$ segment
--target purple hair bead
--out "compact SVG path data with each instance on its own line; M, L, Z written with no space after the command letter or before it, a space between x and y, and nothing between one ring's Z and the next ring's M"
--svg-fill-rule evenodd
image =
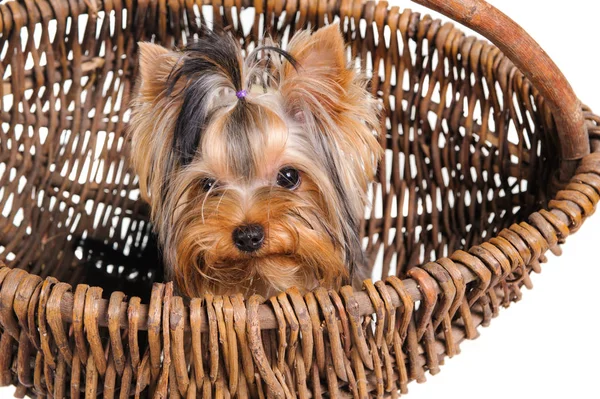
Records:
M245 90L241 90L237 92L236 93L236 97L239 99L245 99L245 98L247 95L247 91Z

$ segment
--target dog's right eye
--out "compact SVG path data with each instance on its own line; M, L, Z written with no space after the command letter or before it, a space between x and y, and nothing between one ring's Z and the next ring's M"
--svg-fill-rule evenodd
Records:
M295 189L299 186L300 182L300 173L297 169L290 167L285 167L278 172L277 181L277 185L284 188L291 190Z
M205 178L203 179L202 179L200 184L204 192L208 192L212 189L216 187L216 180L211 178Z

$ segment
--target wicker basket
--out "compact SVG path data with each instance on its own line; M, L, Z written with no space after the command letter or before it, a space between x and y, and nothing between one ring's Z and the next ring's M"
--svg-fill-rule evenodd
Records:
M600 119L582 106L557 67L520 27L482 0L415 0L480 32L498 46L466 36L453 25L379 2L260 0L251 5L249 0L18 0L0 4L2 127L0 135L0 253L8 267L0 267L0 384L17 386L17 396L155 397L397 397L411 380L424 381L426 370L435 375L445 356L457 355L460 341L477 337L477 325L487 325L501 307L519 299L522 286L530 287L530 272L539 272L547 250L559 254L559 245L592 214L600 194ZM295 289L270 299L208 296L186 302L174 295L172 285L153 282L160 274L139 257L136 271L90 261L78 252L77 241L84 236L111 243L117 252L143 248L150 232L147 207L139 200L136 179L128 167L129 147L123 136L129 114L127 107L136 73L137 41L152 39L167 46L178 45L206 19L232 27L245 46L253 46L264 32L284 41L297 29L324 25L339 17L351 49L367 70L375 71L371 88L383 101L386 111L382 144L387 150L371 200L376 205L362 224L369 261L381 265L382 282L365 281L361 293L346 287L337 292L318 289L302 297ZM255 15L253 26L241 26L246 14Z

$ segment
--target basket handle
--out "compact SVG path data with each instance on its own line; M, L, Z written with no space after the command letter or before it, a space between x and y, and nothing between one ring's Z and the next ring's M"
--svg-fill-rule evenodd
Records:
M448 17L481 34L499 48L531 82L544 98L555 119L559 138L561 161L560 180L564 181L572 175L577 161L590 153L588 134L582 110L582 105L565 77L557 66L534 39L518 24L499 10L484 0L411 0L443 14Z

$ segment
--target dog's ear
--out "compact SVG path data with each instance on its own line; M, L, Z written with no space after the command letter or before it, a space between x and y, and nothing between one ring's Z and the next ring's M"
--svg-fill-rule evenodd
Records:
M294 36L289 45L289 52L296 60L306 72L316 72L323 76L326 76L335 80L340 80L341 76L336 73L346 70L345 44L338 24L336 23L322 28L311 34L310 31L303 31ZM287 68L286 74L294 72L291 68Z
M168 100L169 80L171 74L178 61L180 55L159 45L148 43L138 43L139 49L138 77L136 95L131 103L133 111L128 133L131 140L132 150L132 160L134 168L140 179L139 183L142 197L150 202L150 192L159 193L160 179L153 179L154 174L163 172L167 168L171 145L170 134L156 134L157 131L166 132L166 127L174 121L180 108L178 104L167 107Z
M171 73L179 58L178 54L159 45L147 42L138 42L139 49L138 92L141 97L140 100L152 102L158 97L166 92L168 80Z
M318 30L312 34L308 31L303 31L296 34L289 43L289 53L297 62L296 67L288 62L284 63L282 74L282 83L280 89L286 101L289 110L298 112L306 102L315 101L327 107L327 112L337 112L336 108L343 99L345 93L353 82L354 72L346 67L345 44L337 23Z

